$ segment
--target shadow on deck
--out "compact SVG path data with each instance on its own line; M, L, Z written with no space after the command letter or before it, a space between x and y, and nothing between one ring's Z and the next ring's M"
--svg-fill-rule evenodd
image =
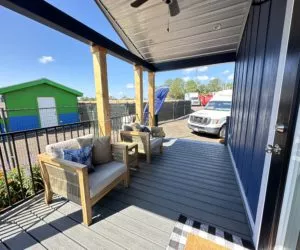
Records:
M138 170L132 171L131 188L125 189L121 187L114 190L93 207L93 224L89 227L82 226L81 207L58 197L50 206L44 205L41 195L9 212L1 218L0 231L0 249L7 247L14 249L41 249L45 248L52 249L62 248L83 249L165 249L168 243L175 224L180 214L229 232L246 239L250 239L250 232L242 201L227 148L220 144L198 142L186 140L169 140L165 145L163 155L153 155L153 162L149 165L142 161Z

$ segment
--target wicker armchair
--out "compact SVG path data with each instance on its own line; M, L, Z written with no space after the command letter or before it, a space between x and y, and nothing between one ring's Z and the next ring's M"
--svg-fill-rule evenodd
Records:
M45 187L45 201L48 205L52 199L53 193L57 194L81 205L82 206L83 222L86 226L92 224L92 206L97 202L116 186L121 182L123 182L125 187L128 187L130 178L128 164L128 149L126 145L117 145L111 144L112 150L112 157L113 161L103 164L99 167L95 166L95 171L88 174L88 170L86 165L81 164L69 161L63 159L55 158L47 153L40 154L38 158ZM67 144L74 143L76 139L66 141L46 146L60 147L67 143Z
M163 154L163 138L165 135L162 128L158 127L151 127L151 131L149 132L130 131L126 131L124 130L120 131L120 137L123 142L134 142L138 144L138 151L140 154L144 154L146 155L147 163L151 163L151 155L153 151L158 151Z

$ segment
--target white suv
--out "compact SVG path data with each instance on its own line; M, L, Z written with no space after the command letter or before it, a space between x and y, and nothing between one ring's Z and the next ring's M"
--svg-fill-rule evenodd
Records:
M224 138L226 130L226 116L230 116L231 110L232 90L226 90L217 92L207 105L206 105L204 109L193 113L189 116L188 123L188 127L196 132L202 132L212 134L219 135L219 137Z

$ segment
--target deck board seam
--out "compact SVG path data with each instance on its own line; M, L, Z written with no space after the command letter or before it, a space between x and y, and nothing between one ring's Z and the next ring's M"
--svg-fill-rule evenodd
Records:
M250 239L249 235L242 233L238 231L232 230L234 229L229 229L219 225L217 225L214 223L212 223L204 219L200 220L203 223L209 224L221 229L225 231L236 233L237 233L248 239L249 237ZM174 210L168 207L164 206L160 204L155 203L151 201L145 200L140 197L135 197L137 196L126 194L129 196L131 196L144 201L152 204L156 206L159 206L172 211L177 214L178 214L178 217L181 213L181 212ZM199 219L200 218L195 218L194 216L190 215L189 216L189 217L199 221ZM112 198L119 201L119 199L114 197ZM122 201L121 199L120 201ZM128 202L127 204L129 204ZM117 193L117 190L116 191Z
M246 222L246 218L245 217L245 221L237 220L238 219L233 219L232 217L219 214L214 213L207 210L208 209L198 208L191 205L187 205L184 203L177 201L174 200L169 198L163 197L164 196L154 194L150 192L148 192L144 190L133 187L132 189L133 189L137 190L146 194L149 194L153 196L158 197L158 198L167 200L171 202L177 203L190 208L197 210L201 210L205 212L214 216L222 217L224 218L233 220L239 223L244 223ZM124 192L123 190L122 192Z
M234 210L232 208L224 207L221 206L216 204L210 203L209 202L197 199L194 199L200 202L202 202L210 205L215 206L222 208L228 209L238 213L244 214L243 212ZM171 191L164 190L161 188L157 188L156 186L156 189L162 190L162 191L171 193L172 194L177 195L178 193L171 192ZM155 188L146 184L142 184L140 183L138 184L143 185L148 187ZM182 196L189 199L193 199L190 197L188 197L182 194L179 194ZM137 178L139 177L134 177ZM241 207L242 209L242 204ZM211 198L213 198L212 196Z

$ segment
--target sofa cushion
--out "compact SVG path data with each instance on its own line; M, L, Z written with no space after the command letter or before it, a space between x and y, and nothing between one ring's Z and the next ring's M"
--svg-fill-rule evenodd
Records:
M90 197L92 198L100 192L107 186L110 184L117 178L123 174L127 171L125 164L121 162L111 161L111 162L104 164L100 166L95 166L95 171L89 175L89 177Z
M80 147L78 140L78 139L93 138L93 136L94 135L90 134L88 135L87 135L72 139L64 141L59 142L52 144L47 145L45 149L47 154L54 158L58 158L63 159L64 155L63 154L63 150L66 149L79 149Z
M133 131L133 129L129 124L125 124L122 126L122 130L125 131Z
M93 164L96 165L103 164L108 162L112 160L112 154L110 140L110 136L102 136L104 137L95 138L93 142L92 159Z
M158 137L155 137L150 139L150 144L151 150L153 150L158 148L162 145L163 141L163 139Z
M82 148L83 148L87 146L92 146L93 144L94 135L92 134L90 134L88 135L76 138L78 143L81 149Z
M141 125L138 123L134 123L132 124L131 125L131 126L134 132L135 131L141 132Z
M88 167L88 171L90 174L93 170L94 172L94 167L92 163L92 147L91 145L78 149L64 149L63 151L64 155L64 159L70 161L78 163L80 163L87 166Z
M77 141L77 139L72 139L48 145L46 147L46 153L52 157L55 158L63 159L64 157L63 150L66 149L79 149L80 147Z

